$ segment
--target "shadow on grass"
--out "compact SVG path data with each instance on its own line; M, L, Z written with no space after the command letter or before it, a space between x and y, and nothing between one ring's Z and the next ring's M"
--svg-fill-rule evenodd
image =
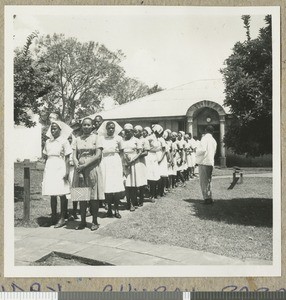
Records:
M220 199L216 200L213 205L205 205L204 201L195 199L184 199L185 202L191 203L194 210L194 215L201 219L205 220L209 220L228 223L229 224L235 224L248 226L267 227L272 227L272 199L251 198L235 198L230 200Z
M24 195L24 187L20 186L14 184L14 202L16 202L23 201Z

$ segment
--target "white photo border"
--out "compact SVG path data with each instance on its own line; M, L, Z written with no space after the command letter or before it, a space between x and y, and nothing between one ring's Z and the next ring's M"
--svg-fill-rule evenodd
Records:
M5 27L4 44L5 50L4 57L5 65L4 88L4 186L4 277L11 277L137 277L232 277L281 276L281 148L280 137L281 133L280 116L280 6L224 7L201 7L181 6L175 7L153 6L41 6L25 5L27 6L5 6ZM22 266L15 266L14 251L14 213L13 190L14 168L13 159L9 150L13 145L13 100L13 65L13 14L21 13L38 14L91 14L94 8L99 11L104 10L115 14L119 11L124 14L145 13L160 10L164 13L168 12L179 13L183 10L189 10L191 14L217 14L221 15L228 14L258 14L263 15L272 14L273 77L273 198L273 264L265 266L252 265L246 266L237 265L233 266L135 266L113 266L89 267L69 266L64 267Z

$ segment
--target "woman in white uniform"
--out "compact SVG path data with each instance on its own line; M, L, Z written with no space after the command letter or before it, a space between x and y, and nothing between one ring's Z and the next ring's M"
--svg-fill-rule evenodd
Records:
M137 189L140 187L145 185L146 181L141 175L141 171L140 166L138 169L138 160L142 152L142 145L139 139L134 136L134 132L133 125L128 123L124 125L125 138L122 140L122 144L121 148L123 153L124 168L124 172L126 177L126 184L125 182L127 201L128 207L130 211L134 211L137 206L138 208L137 195Z
M46 162L43 176L42 189L42 194L51 196L51 210L52 214L51 219L51 225L55 225L56 229L65 225L65 218L67 214L67 200L66 195L70 193L70 187L68 179L69 177L69 157L72 152L72 149L67 139L67 134L65 131L67 125L60 121L52 121L49 131L50 133L50 138L46 142L43 152L46 157ZM61 201L61 214L59 222L57 224L57 196L59 196Z
M104 121L100 127L97 132L102 138L102 145L103 149L102 154L102 164L104 180L104 185L105 199L108 205L108 209L107 214L108 217L113 217L112 208L112 203L114 206L114 216L117 218L121 218L119 211L119 202L121 194L124 190L123 179L123 172L122 161L119 153L120 153L122 142L122 138L118 135L122 130L118 123L113 121Z
M150 127L145 127L143 131L143 136L149 143L149 148L148 154L145 158L147 172L148 186L149 184L150 194L150 200L153 204L154 203L156 198L157 198L157 189L158 181L160 178L160 174L158 161L156 153L156 148L154 144L154 141L156 138L152 131Z

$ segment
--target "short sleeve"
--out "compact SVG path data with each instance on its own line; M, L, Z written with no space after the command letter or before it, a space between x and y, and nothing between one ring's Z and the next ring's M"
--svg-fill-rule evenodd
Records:
M103 137L99 135L95 135L96 139L95 146L95 148L99 149L100 148L104 149L102 148L104 148L103 145L104 145L103 141Z
M179 140L181 141L178 141L178 147L181 151L184 147L184 143L183 140Z
M149 151L150 149L150 144L148 140L146 139L144 139L143 142L143 149Z
M116 140L117 138L116 142L117 140L117 143L118 149L121 150L123 149L123 143L122 142L123 140L121 136L117 136Z
M196 144L195 140L191 139L190 142L190 146L192 149L196 148Z
M63 144L64 154L65 156L70 155L73 151L71 146L68 140L66 140Z
M164 138L160 138L161 147L164 148L166 148L167 147L166 142Z
M138 149L142 149L143 147L142 141L140 139L136 138L136 148Z
M119 141L119 149L122 150L124 149L124 141L122 137Z

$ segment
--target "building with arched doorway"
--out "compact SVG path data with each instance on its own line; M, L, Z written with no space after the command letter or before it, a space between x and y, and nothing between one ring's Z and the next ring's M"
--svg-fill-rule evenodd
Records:
M218 147L215 159L216 164L222 167L226 167L226 151L223 139L227 128L231 123L232 116L223 106L224 96L224 86L221 79L213 80L202 80L196 81L149 95L125 104L117 106L110 110L101 112L100 115L106 120L115 120L122 126L128 122L134 125L149 126L156 123L161 125L165 129L169 128L173 131L178 131L182 130L195 136L200 139L203 132L207 125L211 125L215 128L214 137L217 141ZM98 114L93 114L92 117Z

